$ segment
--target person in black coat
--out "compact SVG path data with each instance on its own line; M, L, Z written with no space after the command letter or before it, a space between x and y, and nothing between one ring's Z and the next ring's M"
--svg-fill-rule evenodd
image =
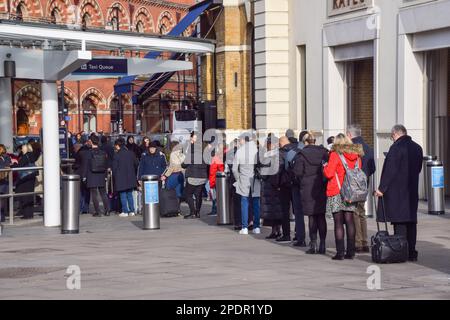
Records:
M281 228L283 216L283 209L281 193L281 186L280 186L282 170L282 162L280 158L278 147L278 139L272 136L267 139L266 146L267 152L265 152L262 161L258 164L259 170L261 173L261 195L260 199L261 203L260 210L261 217L264 221L264 225L273 227L270 235L265 238L268 239L279 239L281 236ZM276 171L266 170L272 165L278 166Z
M5 145L1 144L0 145L0 169L5 169L10 167L11 165L11 159L6 152L7 152ZM1 173L0 176L0 194L7 194L9 190L8 173ZM5 218L7 207L8 202L7 199L0 199L0 222L5 222Z
M88 165L84 167L84 171L82 177L82 181L86 183L86 185L90 192L90 197L94 203L95 213L92 215L98 217L104 215L102 214L109 216L109 205L106 193L106 182L108 166L108 154L99 148L99 138L96 136L91 136L90 140L93 147L89 150ZM94 157L99 160L95 160L96 163L103 159L103 165L100 166L104 168L94 168L97 166L94 161ZM104 207L102 212L100 205L101 200Z
M422 169L423 153L422 148L407 135L407 131L405 127L401 125L395 125L392 130L391 136L394 141L386 157L383 168L380 183L376 194L379 198L378 204L377 221L382 222L386 221L393 223L395 234L404 236L408 240L409 256L409 261L417 261L418 253L416 250L417 226L417 215L419 196L418 197L419 176Z
M36 181L36 177L40 172L36 170L31 170L29 171L20 171L18 175L18 179L16 183L15 192L16 194L34 192L35 185ZM35 162L37 159L30 144L25 144L21 146L21 154L19 160L17 164L10 166L17 169L18 168L35 167ZM33 195L29 196L24 196L19 198L20 204L19 214L22 215L22 219L32 219L34 215L34 196Z
M351 139L354 144L359 144L363 146L364 155L362 158L362 170L366 175L368 179L375 173L376 167L375 168L374 152L372 148L367 144L361 136L361 127L355 125L351 125L347 127L347 136ZM356 211L353 213L354 217L356 236L356 252L370 252L367 231L367 222L365 208L365 202L360 202L357 206Z
M142 151L139 145L135 143L135 141L134 137L130 135L127 139L127 144L126 146L128 150L133 152L138 160L140 159L142 152Z
M182 166L182 168L186 169L185 174L186 180L185 197L190 209L190 213L184 217L187 219L200 218L200 212L202 204L203 196L202 194L209 176L208 175L209 171L208 166L204 161L203 156L203 150L201 142L197 141L198 137L197 133L192 132L191 135L190 143L186 151L186 158ZM195 195L195 204L193 198Z
M137 186L137 170L139 163L134 153L126 148L124 139L120 138L116 140L115 145L116 153L113 160L113 169L112 167L115 191L119 192L122 208L122 213L119 215L123 217L130 216L134 216L135 207L132 192Z
M308 216L309 222L310 249L305 253L312 254L326 254L326 245L327 225L325 216L327 199L326 192L326 188L327 184L322 172L323 163L327 161L329 151L322 146L315 146L316 140L314 133L310 132L303 137L303 142L305 146L298 154L294 160L293 167L293 171L297 180L299 181L302 207L304 215ZM319 247L317 247L317 232L319 232L320 242Z
M113 158L115 153L113 144L110 141L109 142L107 137L103 135L100 139L101 141L100 149L104 151L107 154L108 158L108 168L112 168L112 164Z
M74 173L82 178L85 171L87 171L88 163L90 155L91 141L87 140L81 148L77 152L76 150L75 156ZM82 180L80 184L80 210L83 215L89 213L90 196L90 192L86 185L86 181Z
M161 177L167 167L167 161L165 156L162 152L158 150L156 142L151 142L147 151L143 155L140 161L138 173L138 178L141 179L145 175L156 175Z

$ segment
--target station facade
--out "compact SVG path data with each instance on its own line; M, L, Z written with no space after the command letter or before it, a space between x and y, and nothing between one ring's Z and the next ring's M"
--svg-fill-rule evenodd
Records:
M404 124L415 141L422 145L425 153L438 156L445 164L448 196L450 188L450 28L450 0L370 0L358 1L328 0L324 1L306 0L255 0L255 65L256 127L281 132L290 127L297 130L308 129L315 131L322 141L328 137L344 131L347 124L361 124L364 139L375 148L379 169L384 161L384 153L390 148L390 128L397 123Z
M0 0L0 18L33 22L68 25L81 24L83 27L157 34L167 34L187 13L190 6L196 2L195 0L173 0L169 1L159 0L154 1L143 0ZM118 79L105 79L101 80L64 81L64 105L68 118L67 124L70 132L101 132L110 133L118 130L119 107L118 97L114 92L114 85ZM177 72L161 90L155 98L144 102L143 106L137 106L132 103L131 94L122 94L121 108L123 108L123 128L127 131L158 132L169 129L171 112L178 109L184 101L196 102L196 67L191 71ZM41 85L36 81L22 81L16 78L12 84L14 101L13 112L15 135L27 135L38 134L42 126ZM138 57L140 52L103 52L108 55L123 55L129 57ZM182 36L190 36L195 26L190 26ZM61 82L57 82L60 98L60 109L62 104Z

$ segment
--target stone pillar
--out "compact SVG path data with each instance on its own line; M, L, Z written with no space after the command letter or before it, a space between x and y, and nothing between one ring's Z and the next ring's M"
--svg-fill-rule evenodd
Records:
M11 78L0 78L0 134L0 143L4 144L7 148L8 152L13 152L13 126L12 99L11 82Z

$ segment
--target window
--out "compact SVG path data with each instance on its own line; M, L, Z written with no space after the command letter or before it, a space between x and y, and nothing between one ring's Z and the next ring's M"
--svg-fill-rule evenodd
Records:
M145 31L144 23L142 21L138 21L137 25L136 26L136 31L139 33L144 33Z
M82 18L82 28L85 29L91 25L91 18L89 14L87 13L85 13Z
M50 18L52 24L56 24L60 22L60 16L59 12L57 8L54 8L51 13Z
M113 17L111 20L111 24L112 30L119 30L119 25L117 17Z
M164 35L165 34L169 31L168 30L165 24L161 24L159 32Z
M22 21L24 16L26 13L26 8L23 2L20 2L16 9L16 19L20 21Z

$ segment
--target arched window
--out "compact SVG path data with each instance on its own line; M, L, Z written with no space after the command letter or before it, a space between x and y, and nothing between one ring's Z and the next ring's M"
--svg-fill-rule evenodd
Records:
M50 18L52 24L56 24L60 22L61 20L59 10L56 8L55 8L51 11Z
M82 28L84 29L90 26L91 24L91 18L89 14L87 13L85 13L82 18Z
M165 24L161 24L159 32L161 33L159 34L165 35L168 31L168 29L166 25Z
M111 24L112 30L119 30L119 25L117 17L113 17L111 20Z
M136 31L139 33L144 33L145 31L144 23L142 21L138 21L137 25L136 26Z
M16 10L16 19L20 21L22 21L24 16L26 15L26 8L23 2L20 2L17 7Z

